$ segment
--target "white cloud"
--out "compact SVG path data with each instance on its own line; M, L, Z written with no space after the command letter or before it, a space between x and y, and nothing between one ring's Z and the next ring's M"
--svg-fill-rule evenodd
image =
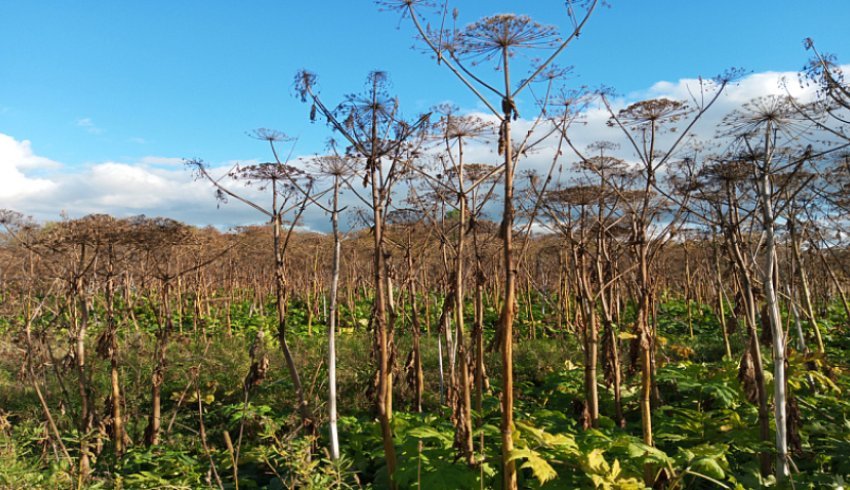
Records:
M217 203L212 186L207 182L194 180L191 172L182 166L183 158L147 156L135 161L108 161L72 168L34 154L29 141L18 141L10 136L0 133L0 208L12 209L40 220L55 220L64 215L74 218L94 213L106 213L121 217L143 214L151 216L166 216L197 225L211 224L224 227L261 222L265 219L263 215L235 201L223 206ZM246 188L240 184L233 184L235 191L265 206L267 193L254 188ZM233 162L225 162L209 170L214 176L221 176L233 167ZM243 164L252 164L251 159Z
M99 135L105 131L97 126L96 126L91 118L85 117L76 120L76 125L84 129L91 134Z
M99 162L72 169L34 153L29 141L18 141L0 132L0 207L12 208L40 219L57 219L61 210L73 217L94 213L108 213L119 217L140 214L170 217L194 224L226 226L263 222L265 216L235 200L223 206L215 200L213 187L206 181L194 181L191 172L183 166L183 158L149 155L133 161L113 161ZM768 72L748 75L729 87L693 132L698 138L713 139L719 120L751 98L772 94L784 94L786 89L779 84L783 78L788 79L787 89L794 95L805 98L812 95L814 88L799 88L795 73ZM606 126L608 114L604 107L595 104L585 112L582 121L569 128L571 138L579 150L600 139L621 144L620 156L627 159L634 158L620 130ZM688 100L700 84L698 80L661 81L646 90L612 100L615 110L642 99L661 97ZM555 157L556 139L551 137L521 161L520 170L533 169L545 174ZM498 163L501 159L493 141L474 142L465 150L466 162ZM319 209L313 206L304 215L305 226L312 229L328 229L328 217ZM572 163L578 159L565 146L557 164L562 166L564 179L570 176ZM268 192L235 185L241 194L267 206ZM514 123L515 135L521 139L531 127L531 121L521 119ZM236 161L218 162L211 171L216 176L222 175L232 168ZM349 191L343 203L353 209L361 204ZM83 128L97 128L90 118L77 121ZM251 165L259 160L242 160L241 165ZM403 207L403 196L398 196L394 201ZM493 120L492 115L481 114L485 119Z
M28 197L39 195L49 192L55 187L55 183L47 179L27 175L27 172L35 172L47 169L58 169L61 165L46 158L35 155L32 150L30 141L26 140L19 142L10 136L0 133L0 203L13 203Z
M691 136L702 141L715 141L718 128L724 117L740 107L744 103L756 97L789 94L803 101L810 101L815 95L815 86L800 87L796 72L764 72L751 74L729 84L714 104L694 127ZM599 104L588 108L580 122L572 125L569 130L570 137L578 149L582 150L592 143L603 139L620 145L620 157L627 160L635 158L630 144L620 129L607 127L606 122L609 118L609 112ZM692 108L699 104L700 84L707 82L697 79L683 79L676 81L659 81L646 90L611 99L614 112L634 102L654 98L666 98L686 101ZM550 137L538 151L522 162L519 167L545 171L551 163L557 141ZM523 135L530 126L530 122L521 120L516 123L516 134ZM562 159L565 164L578 160L567 148ZM678 137L678 133L667 135L667 140ZM850 71L850 66L844 66L845 72Z
M261 216L238 205L223 206L217 210L213 189L207 182L193 180L190 170L173 165L177 159L147 157L146 161L132 162L107 162L92 164L75 174L56 176L57 188L52 197L52 204L41 203L40 212L50 214L62 209L72 216L79 216L91 213L108 213L118 216L142 214L154 216L167 216L195 224L233 225L259 221ZM260 200L263 196L251 188L244 193L250 198ZM224 170L220 168L213 168L212 172L219 176ZM168 161L169 166L159 166Z
M150 156L146 156L141 158L139 162L146 165L173 166L181 166L185 163L183 158L170 157Z

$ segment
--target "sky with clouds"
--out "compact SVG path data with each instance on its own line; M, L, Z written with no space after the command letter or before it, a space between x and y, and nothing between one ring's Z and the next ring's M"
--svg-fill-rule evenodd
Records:
M182 162L184 158L202 158L221 173L237 162L269 161L267 146L246 136L251 129L269 126L299 138L292 152L304 157L321 153L331 132L324 124L308 122L308 108L293 96L292 78L303 67L318 72L323 96L333 101L362 88L365 75L372 69L387 70L406 114L413 115L447 100L472 113L483 108L426 55L417 50L409 22L366 1L300 2L113 2L82 0L78 2L0 0L0 175L0 208L11 208L45 221L94 213L162 215L201 225L231 226L261 221L255 212L235 202L219 206L208 183L194 181ZM729 67L743 67L749 73L723 95L696 133L710 138L719 119L749 98L783 91L778 82L785 77L793 94L807 96L795 78L807 58L802 39L813 36L820 50L836 53L841 61L850 60L844 22L850 17L850 1L820 0L815 8L798 2L767 0L701 2L613 0L595 13L582 35L558 61L573 68L567 86L614 87L619 105L650 97L686 98L700 76L714 76ZM569 26L562 0L512 1L458 1L461 25L495 12L515 11L564 29ZM583 124L573 126L574 140L582 145L601 139L616 140L621 136L605 126L606 114L598 107L590 107ZM544 168L552 161L551 148L544 147L522 164L527 168ZM470 153L479 161L497 160L493 144L480 144ZM305 224L314 229L328 228L322 211L313 210ZM476 68L492 74L487 62ZM255 189L246 192L262 200Z

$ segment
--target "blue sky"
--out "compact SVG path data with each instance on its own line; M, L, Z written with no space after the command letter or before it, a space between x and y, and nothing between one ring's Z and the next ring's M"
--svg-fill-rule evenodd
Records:
M32 140L40 153L68 164L151 155L201 157L215 161L263 156L262 148L243 134L256 127L272 127L302 137L299 151L320 151L324 128L311 131L306 108L292 96L291 77L304 66L318 73L326 96L335 100L344 93L361 89L363 77L370 69L387 69L404 106L415 112L447 98L466 106L473 101L443 72L435 70L429 57L410 49L413 43L411 28L391 12L380 12L369 0L305 1L66 1L2 1L0 33L0 131L17 138ZM839 52L850 49L846 23L850 16L850 1L818 0L816 9L803 2L757 0L700 2L688 0L611 0L611 7L600 9L580 39L560 61L575 66L576 83L609 85L624 93L641 90L658 81L714 74L732 65L756 72L797 70L807 58L800 40L811 35L823 50ZM546 23L565 25L563 1L458 1L462 20L502 11L526 12Z
M361 88L366 72L376 69L388 70L403 107L410 116L446 99L472 110L476 102L427 56L415 50L412 26L393 12L382 12L370 0L285 1L94 1L0 0L0 132L17 142L30 141L33 154L60 164L63 172L72 173L97 162L140 162L146 157L170 158L199 157L211 162L269 158L264 146L244 135L255 127L271 127L299 137L298 154L319 153L329 133L325 126L307 121L308 108L292 96L292 77L298 69L307 68L318 73L324 97L332 101ZM742 67L755 73L799 70L807 58L801 39L812 36L821 50L836 53L845 64L850 58L846 21L850 18L850 1L720 0L701 2L688 0L610 0L611 6L597 11L579 40L558 61L575 67L571 84L608 85L625 95L645 92L657 82L714 75L731 66ZM526 13L543 23L567 27L564 4L561 0L503 1L456 1L462 25L497 11Z

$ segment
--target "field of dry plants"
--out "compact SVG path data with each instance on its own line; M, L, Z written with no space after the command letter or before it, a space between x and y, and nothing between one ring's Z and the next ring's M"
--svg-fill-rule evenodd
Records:
M564 90L564 73L554 62L590 23L597 0L567 2L573 32L561 32L522 15L499 14L460 26L456 16L416 0L382 1L435 63L475 96L486 114L466 114L447 104L408 118L382 72L369 73L364 88L339 101L323 99L319 74L297 72L294 87L307 119L326 125L332 140L325 155L291 161L290 139L280 130L254 130L270 162L237 166L222 177L201 159L186 160L187 169L227 206L249 207L263 224L227 230L191 226L166 218L93 216L38 223L12 210L0 211L0 488L185 488L660 489L843 488L850 475L850 253L846 229L850 200L850 88L837 62L807 39L799 82L815 88L810 99L773 95L755 98L712 120L705 116L741 74L736 70L698 81L687 100L649 99L620 107L611 90ZM621 140L578 144L571 132L591 106L605 112L605 123ZM310 208L326 212L329 232L311 232L300 224ZM545 145L548 169L529 171L524 161ZM694 138L696 124L714 124L712 141ZM534 51L531 62L517 54Z

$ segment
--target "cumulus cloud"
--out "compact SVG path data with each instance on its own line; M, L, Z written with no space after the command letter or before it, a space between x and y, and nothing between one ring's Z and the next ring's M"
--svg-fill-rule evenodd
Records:
M729 84L717 100L692 129L691 138L703 141L717 141L718 129L724 118L748 101L758 97L773 95L790 95L804 102L812 100L815 95L815 86L801 86L798 82L796 72L761 72L747 75ZM591 104L568 130L570 138L578 149L583 150L592 143L599 141L610 141L620 146L617 156L628 161L635 158L629 142L620 129L609 127L606 123L610 116L608 110L600 103L596 102ZM614 112L638 101L656 98L665 98L684 101L694 108L701 103L701 86L707 89L705 101L712 94L710 81L695 79L682 79L675 81L660 81L645 90L609 98ZM553 136L543 142L531 153L521 161L519 168L547 172L556 154L557 138ZM475 145L464 151L472 158L492 162L498 162L493 141ZM532 127L532 121L521 119L514 123L515 135L524 136ZM578 158L567 148L563 148L563 154L559 159L558 165L563 164L566 170ZM478 113L477 115L489 121L496 121L492 114ZM667 140L678 137L677 132L666 136ZM850 64L843 69L850 72Z
M173 165L169 168L158 167L141 161L133 162L105 162L87 165L74 171L50 174L50 190L36 196L31 194L14 200L12 208L43 220L57 219L61 213L75 218L94 213L106 213L121 217L143 214L151 216L166 216L197 225L211 224L225 227L261 221L261 216L237 206L223 206L219 210L212 188L208 183L194 180L190 171ZM261 200L263 196L254 189L243 189L249 198ZM227 169L215 168L211 171L220 175Z
M263 222L266 218L260 213L234 200L227 204L216 202L212 185L205 181L195 181L180 157L150 155L131 161L108 161L73 167L65 166L34 153L31 143L0 134L0 207L11 208L44 220L58 219L61 211L75 218L90 213L107 213L117 216L142 214L175 218L196 225L210 224L222 227ZM800 87L793 72L768 72L752 74L731 85L694 130L695 137L705 140L714 139L717 126L724 116L754 97L790 93L805 100L813 95L814 87ZM605 140L620 144L620 156L627 160L635 158L621 130L606 126L609 115L605 108L597 104L587 108L581 119L569 129L571 139L580 150L596 141ZM522 159L519 170L536 170L544 174L553 163L562 170L561 179L569 179L571 166L578 159L565 146L558 155L556 138L549 138ZM615 111L639 100L663 97L689 101L699 90L699 80L661 81L643 91L612 99ZM465 150L466 162L498 163L500 159L493 139L471 143ZM313 205L303 216L305 228L328 230L328 219L323 211ZM232 183L241 194L263 205L268 205L268 193L254 187L246 188ZM515 135L521 138L532 128L532 120L520 119L514 123ZM210 171L215 175L222 176L237 162L228 161L216 163ZM349 191L343 203L353 209L361 204ZM90 119L82 119L77 123L84 128L97 128ZM481 113L482 118L495 122L494 116ZM402 207L404 201L401 195L393 201ZM248 159L240 164L249 165L258 161Z
M23 199L48 193L55 187L55 183L48 179L37 177L32 175L44 170L52 170L62 167L58 163L46 158L38 156L33 152L31 142L27 140L18 141L10 136L0 133L0 203L13 203Z
M34 154L29 141L18 141L10 136L0 133L0 208L12 209L42 221L58 220L63 216L75 218L95 213L104 213L119 217L138 215L165 216L196 225L212 225L224 228L264 222L267 218L260 213L234 200L226 204L217 201L213 188L209 182L194 179L191 171L183 166L183 158L147 156L134 161L112 161L93 163L76 167L66 166ZM230 186L241 195L266 207L270 199L268 192L231 181ZM321 210L305 216L305 228L321 229L325 220ZM212 166L209 172L219 178L232 169L236 162L228 161ZM256 160L244 160L241 165L252 165Z
M184 164L184 159L180 158L170 157L150 156L146 156L140 159L140 163L147 165L177 166L180 166Z

